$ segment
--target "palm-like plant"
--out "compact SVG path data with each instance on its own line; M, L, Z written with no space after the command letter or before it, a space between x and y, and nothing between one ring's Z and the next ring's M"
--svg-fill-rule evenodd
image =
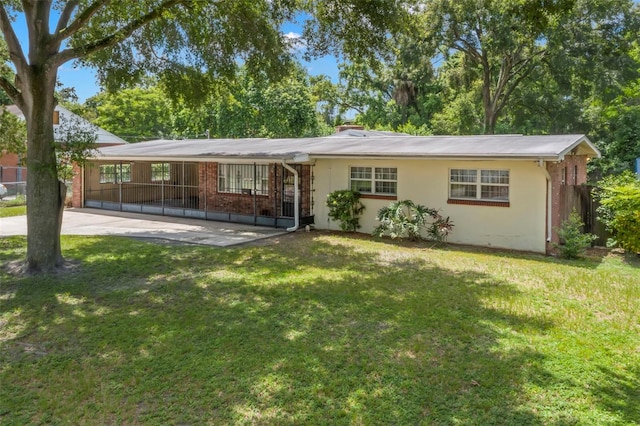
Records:
M410 200L404 200L391 203L390 205L379 210L377 218L381 223L374 231L374 235L379 236L389 236L392 238L408 238L412 240L417 240L421 238L421 230L427 225L427 217L437 215L437 210L428 208L422 205L416 204Z

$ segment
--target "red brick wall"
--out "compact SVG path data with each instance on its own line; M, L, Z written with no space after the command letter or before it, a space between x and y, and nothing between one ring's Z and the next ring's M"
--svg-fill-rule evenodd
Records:
M217 188L217 167L218 163L199 163L199 210L207 210L207 203L215 197Z
M24 164L21 164L19 156L17 154L9 153L4 152L0 157L0 166L3 167L1 179L2 182L11 182L26 181L27 177L27 170ZM18 176L18 167L22 167L20 176Z
M0 156L0 165L2 166L13 167L20 166L19 162L19 158L17 154L10 153L6 153L2 152Z
M275 184L274 165L269 165L270 185L269 195L257 195L254 201L254 196L249 194L242 194L218 192L218 163L199 163L199 208L202 210L224 212L253 215L255 210L256 215L271 216L275 215L273 211L275 199Z
M83 207L82 204L82 194L83 190L82 179L82 175L83 169L76 164L74 164L73 167L72 190L72 207L79 208Z
M587 156L566 155L564 161L553 163L547 162L547 170L551 176L552 188L552 195L551 199L552 205L552 242L559 242L556 230L561 225L560 196L560 185L581 185L587 183Z
M218 175L218 163L199 163L199 208L202 210L234 213L251 215L255 213L260 216L272 216L281 214L279 205L282 200L281 187L282 171L280 164L269 164L269 194L255 196L247 194L227 193L217 191ZM304 165L299 168L300 186L302 197L302 216L310 215L311 209L310 191L311 179L310 172L312 166Z

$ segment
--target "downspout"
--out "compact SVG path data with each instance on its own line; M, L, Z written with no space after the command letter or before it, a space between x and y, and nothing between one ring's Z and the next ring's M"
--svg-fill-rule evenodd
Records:
M282 164L284 168L293 173L294 177L294 226L286 229L287 232L292 232L296 231L299 227L299 220L300 222L299 213L299 192L298 173L296 169L289 166L283 159Z
M547 236L546 241L551 243L552 235L552 178L546 167L546 163L542 159L538 160L538 165L543 171L545 175L547 182Z

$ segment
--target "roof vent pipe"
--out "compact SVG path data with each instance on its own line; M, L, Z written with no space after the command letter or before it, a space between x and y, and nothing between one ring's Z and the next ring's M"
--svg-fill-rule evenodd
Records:
M282 162L283 167L290 171L294 176L294 226L286 229L287 232L292 232L296 231L299 227L299 204L300 206L299 199L299 192L298 173L296 169L290 166L283 161Z

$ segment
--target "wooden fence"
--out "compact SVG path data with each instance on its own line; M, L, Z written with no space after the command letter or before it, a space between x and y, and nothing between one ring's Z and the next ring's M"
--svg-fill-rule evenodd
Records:
M585 225L584 231L595 235L599 238L595 241L595 245L602 246L606 245L606 241L611 235L597 218L597 208L599 204L593 197L592 193L593 187L588 185L560 185L560 216L561 222L567 219L574 209L581 217Z

